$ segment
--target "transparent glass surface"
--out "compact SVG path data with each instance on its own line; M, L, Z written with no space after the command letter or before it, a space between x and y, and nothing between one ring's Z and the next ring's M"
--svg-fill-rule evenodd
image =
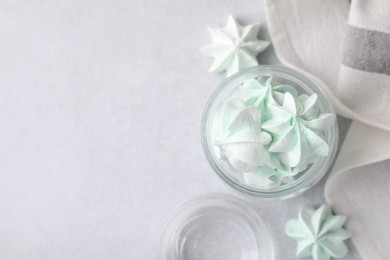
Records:
M229 195L217 194L209 194L190 201L178 208L166 223L161 235L158 251L158 259L163 260L261 260L270 260L274 259L271 239L264 223L254 210L238 199Z
M325 131L325 139L329 145L330 151L328 156L320 157L303 171L299 173L292 178L285 181L279 186L263 187L257 187L251 186L245 181L242 173L234 170L225 159L221 159L220 150L215 144L213 129L216 119L222 108L235 92L239 89L243 82L249 79L262 79L271 77L280 83L292 86L301 94L313 95L315 92L318 96L319 105L322 113L334 113L332 106L328 101L324 93L311 81L301 74L291 69L281 66L256 66L242 71L230 77L220 84L211 96L205 108L201 125L201 131L202 143L204 151L209 163L218 176L227 184L236 190L249 195L266 198L289 198L301 193L318 182L325 174L332 164L337 150L338 138L338 131L336 119L332 126Z

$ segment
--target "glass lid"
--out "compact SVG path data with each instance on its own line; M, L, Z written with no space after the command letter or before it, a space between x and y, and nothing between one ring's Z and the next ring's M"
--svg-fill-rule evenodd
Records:
M239 199L230 195L220 194L207 194L187 202L179 207L167 221L162 231L156 259L163 260L269 260L274 259L272 240L264 223L258 214L249 206Z

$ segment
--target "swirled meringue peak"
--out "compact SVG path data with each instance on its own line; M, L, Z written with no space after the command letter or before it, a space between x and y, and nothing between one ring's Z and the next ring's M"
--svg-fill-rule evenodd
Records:
M298 257L311 257L315 260L329 260L333 257L338 258L342 258L347 254L348 250L344 240L348 239L351 235L348 231L343 228L346 218L345 216L333 215L330 206L324 205L316 210L308 206L304 206L300 209L298 219L292 219L288 221L285 230L287 235L297 241L297 251L296 253Z
M256 57L268 47L270 43L267 41L259 40L257 36L260 28L260 24L253 24L245 26L240 25L230 14L227 24L224 28L212 27L208 29L213 39L213 43L203 48L202 51L204 55L214 58L214 61L209 70L209 72L218 73L225 71L228 77L242 69L258 65Z
M276 187L287 184L296 179L311 165L321 158L330 155L330 149L327 136L328 129L334 124L335 114L322 112L320 101L317 94L300 93L299 89L291 85L282 83L270 76L247 79L237 86L224 101L216 115L213 125L213 144L217 151L219 161L228 165L232 172L241 176L248 186L257 188L268 187Z

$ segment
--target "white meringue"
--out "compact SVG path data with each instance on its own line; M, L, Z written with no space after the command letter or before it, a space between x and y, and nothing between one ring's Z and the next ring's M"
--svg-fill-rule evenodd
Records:
M221 151L228 160L231 166L238 171L249 172L256 170L256 167L266 165L270 160L270 155L264 145L268 144L271 140L271 136L267 133L262 132L260 126L260 110L253 106L248 106L239 111L231 122L227 127L229 134L222 140L215 142L218 147L220 147Z
M201 49L204 55L214 58L214 62L208 71L218 73L226 71L227 77L237 72L241 69L258 65L258 62L256 56L265 50L270 44L268 41L262 41L257 39L258 32L260 28L260 24L254 24L246 26L241 26L230 14L227 24L224 28L210 28L208 29L213 39L213 43Z

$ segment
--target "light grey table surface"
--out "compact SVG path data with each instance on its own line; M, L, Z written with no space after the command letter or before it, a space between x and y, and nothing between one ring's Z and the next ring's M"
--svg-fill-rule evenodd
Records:
M162 223L178 205L201 194L213 192L236 194L222 183L209 167L201 148L199 128L202 111L211 92L224 79L224 75L212 75L207 73L211 60L201 56L200 48L212 41L206 29L208 25L225 25L229 13L233 14L243 23L261 22L260 38L269 40L261 1L205 0L194 1L172 0L110 0L12 1L0 1L0 187L0 260L153 260ZM324 180L309 191L298 197L283 201L256 201L253 205L271 229L276 245L277 259L284 260L295 259L295 242L284 235L283 229L287 220L296 216L301 204L317 206L324 202L323 193ZM278 63L272 47L258 57L261 64ZM344 136L350 122L340 119L341 134ZM350 243L350 254L344 259L360 259Z

